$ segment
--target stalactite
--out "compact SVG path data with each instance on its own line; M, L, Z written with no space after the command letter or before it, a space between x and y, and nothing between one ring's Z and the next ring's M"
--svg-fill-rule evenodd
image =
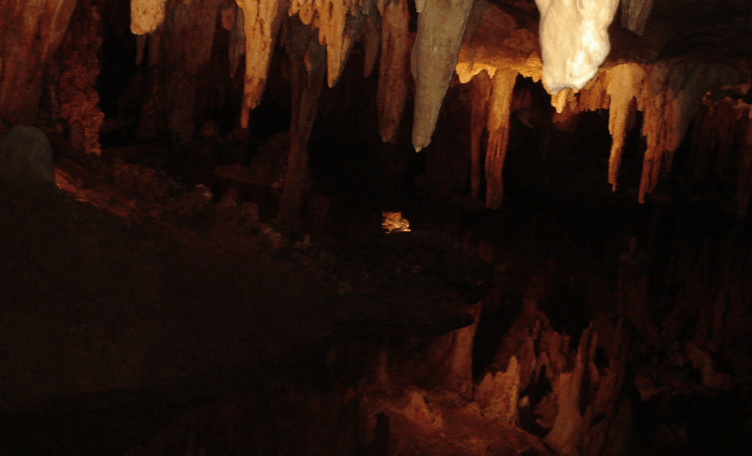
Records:
M539 30L543 67L543 84L552 96L565 88L579 90L598 73L598 69L610 52L610 44L607 29L612 21L619 3L618 0L591 0L574 2L569 0L535 0L541 16Z
M312 2L305 0L291 0L289 10L290 15L298 14L302 22L307 25L311 24L318 29L318 35L319 43L326 46L327 54L327 79L329 87L333 87L338 80L351 51L358 38L367 18L376 2L375 0L323 0Z
M609 128L612 138L609 165L609 183L616 189L622 150L630 119L635 109L644 112L642 134L646 138L647 148L645 152L638 200L643 203L646 195L653 191L658 183L661 172L670 170L674 153L681 144L689 125L701 106L703 94L722 85L736 83L739 77L738 71L731 67L720 64L710 64L694 61L681 61L667 60L645 65L634 63L621 63L608 69L601 70L598 76L578 93L566 88L552 96L552 105L556 108L559 118L568 118L580 112L609 108Z
M478 0L471 11L466 34L459 53L455 70L461 83L467 83L476 75L485 69L492 78L498 68L513 68L522 76L530 78L535 82L540 81L542 76L542 63L540 59L537 35L523 23L518 23L515 17L490 4L484 0Z
M362 35L364 52L364 69L363 74L364 78L369 78L372 74L378 60L382 36L381 31L381 23L383 12L380 14L373 14L369 15Z
M280 203L278 219L289 226L294 227L300 220L303 193L308 179L307 163L308 159L307 145L315 119L326 66L326 49L318 43L314 36L315 31L296 20L291 20L287 48L291 66L292 102L292 114L290 136L290 145L285 183Z
M225 14L229 15L228 19L232 22L226 25L222 22L226 29L229 25L229 44L228 42L229 73L230 77L234 77L237 73L241 57L245 52L244 14L242 9L233 3L228 9L223 11L223 19Z
M509 69L497 71L494 77L487 123L487 129L489 133L486 154L485 170L487 186L486 195L486 207L493 209L498 208L502 202L503 194L503 169L509 137L509 120L512 95L517 76L517 71Z
M160 45L162 38L162 30L160 29L149 34L148 39L144 37L144 43L148 46L149 56L147 65L148 69L148 87L145 99L141 106L141 111L138 119L137 136L140 139L152 139L156 137L160 125L159 121L162 117L158 111L160 95L159 90L162 84L163 76L160 70L159 65L161 53L160 50Z
M152 32L162 25L167 14L167 4L168 0L131 0L131 32L137 35L141 35Z
M379 116L379 129L381 137L384 142L394 142L402 116L410 82L408 69L412 39L408 28L409 12L406 0L394 0L385 6L382 13L381 56L379 67L379 76L377 96L377 101Z
M243 11L243 18L245 42L245 53L246 57L244 93L243 102L241 110L241 126L245 129L248 125L249 111L257 106L260 102L264 92L275 42L288 3L284 0L236 0L239 6Z
M633 100L641 98L641 89L645 74L641 67L636 64L620 64L608 71L609 78L607 92L610 98L609 111L609 129L612 139L609 162L609 171L608 178L613 190L617 189L622 150L627 131L629 118L633 115L635 107Z
M98 105L99 101L96 85L100 69L97 56L102 41L99 29L101 23L98 8L89 1L83 0L81 6L74 15L76 26L69 31L63 45L62 69L58 92L61 104L60 117L66 121L70 129L71 147L87 154L102 154L99 142L99 130L105 117Z
M493 86L491 78L486 71L483 71L471 80L471 100L472 104L471 119L471 189L473 198L476 199L480 197L483 181L483 168L482 159L483 155L481 150L483 134L486 128L488 116L488 109L491 92Z
M59 48L66 33L69 21L77 2L76 0L38 0L33 2L14 0L0 0L0 78L0 117L14 123L33 123L36 118L43 85L45 70L52 56Z
M639 35L643 34L653 8L654 0L621 0L621 26L628 29Z
M451 0L447 1L429 0L416 1L416 9L418 13L418 28L416 40L412 55L412 74L416 84L412 141L417 152L429 144L438 118L440 108L453 74L470 10L473 4L473 0Z
M222 0L206 0L188 4L180 3L171 10L162 34L160 60L162 72L161 78L163 98L159 102L167 109L168 125L175 139L185 143L192 139L195 130L194 107L195 94L199 69L210 59L219 8L218 7Z
M643 162L643 169L639 192L639 201L644 202L645 196L657 186L663 164L666 170L670 169L674 153L681 143L691 120L699 110L703 94L715 87L736 82L739 76L735 69L722 65L693 62L681 62L665 61L650 65L646 81L646 86L638 106L644 113L642 134L646 138L647 146Z

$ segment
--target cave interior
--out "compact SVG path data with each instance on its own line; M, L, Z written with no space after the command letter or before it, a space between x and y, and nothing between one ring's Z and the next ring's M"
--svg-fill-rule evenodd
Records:
M48 454L137 456L206 455L752 455L752 62L752 2L737 0L0 0L0 324L0 456Z

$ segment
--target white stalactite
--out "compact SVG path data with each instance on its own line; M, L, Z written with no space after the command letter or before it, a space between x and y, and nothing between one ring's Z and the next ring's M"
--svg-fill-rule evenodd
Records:
M142 35L154 31L164 22L166 14L166 6L167 0L131 0L131 32L137 35Z
M543 82L549 93L556 94L564 88L580 90L596 75L600 66L610 52L610 44L607 29L613 19L619 0L535 0L541 16L539 30L541 51L543 64Z

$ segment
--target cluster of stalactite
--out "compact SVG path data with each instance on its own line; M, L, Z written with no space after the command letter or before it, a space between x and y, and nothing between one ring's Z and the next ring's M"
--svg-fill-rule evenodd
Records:
M147 65L149 77L148 97L144 101L139 119L139 135L145 138L154 137L160 128L167 127L177 142L187 142L193 139L197 121L194 115L194 110L200 69L210 58L218 15L219 7L227 2L221 0L208 0L200 2L178 2L165 15L163 24L149 25L153 22L139 22L136 17L146 20L146 16L135 16L137 2L132 3L132 31L150 31L148 38L142 37L138 40L139 50L137 58L141 64L147 45L149 58ZM155 7L151 11L164 11ZM154 16L148 16L150 21Z
M301 64L307 76L292 84L306 84L310 94L294 97L290 159L288 190L283 202L285 218L297 218L307 162L307 140L318 102L317 80L324 78L330 87L337 83L354 45L362 39L365 56L365 75L370 74L379 60L378 103L380 137L394 142L409 92L414 81L413 146L418 150L429 145L445 94L455 71L463 84L472 80L474 87L471 149L473 194L479 196L484 183L487 207L496 208L501 204L503 193L503 168L509 133L509 116L515 110L514 85L517 74L538 81L545 75L531 5L517 5L531 15L511 14L483 0L416 1L417 31L412 32L407 0L322 0L318 1L284 0L132 0L131 5L131 31L139 36L139 61L149 48L148 94L142 105L138 129L140 137L154 137L160 127L170 130L177 141L191 141L200 117L194 112L201 67L210 59L217 22L229 31L228 56L231 75L245 53L244 90L238 125L248 127L249 111L258 106L264 93L276 44L281 36L295 67ZM736 68L727 65L676 59L639 63L627 61L607 62L580 92L563 89L552 98L560 120L585 110L608 109L612 139L609 180L616 189L623 142L635 110L643 113L642 134L647 141L638 200L643 201L671 165L673 155L702 104L702 95L723 85L737 83L742 75ZM0 116L13 123L34 121L51 55L60 47L76 0L52 0L31 3L3 0L0 4L4 10L0 42L5 43L0 61ZM622 22L637 33L643 32L653 4L648 0L622 1ZM81 116L99 118L92 108L74 110L70 101L66 110L70 124L78 130ZM740 208L748 198L747 159L740 159L743 168L738 179ZM83 65L72 62L62 79L80 86L96 76L93 70L84 78L71 78ZM96 152L96 120L84 128L86 139L78 141L89 152ZM484 153L482 149L483 130L489 131ZM90 92L84 105L96 104ZM77 89L79 95L94 89ZM563 8L556 1L551 8Z
M642 134L646 141L639 195L640 203L655 189L660 177L670 170L674 154L682 143L689 126L701 108L704 95L725 85L736 84L741 78L741 72L728 64L678 60L660 60L650 63L622 62L606 62L593 79L581 91L563 90L551 98L557 113L553 122L565 122L582 111L609 110L609 130L612 138L608 181L617 189L624 138L632 126L637 110L643 113ZM509 45L523 51L535 46L527 31L517 25L513 17L494 9L484 15L474 36L483 36L471 40L467 50L461 50L457 70L462 83L471 79L474 86L472 126L473 193L478 195L483 179L481 170L485 168L486 205L496 209L501 202L503 191L503 166L508 136L510 114L520 103L512 97L517 74L537 81L542 77L540 60L504 52ZM488 131L484 167L480 165L481 140L484 130ZM492 77L492 84L481 71Z

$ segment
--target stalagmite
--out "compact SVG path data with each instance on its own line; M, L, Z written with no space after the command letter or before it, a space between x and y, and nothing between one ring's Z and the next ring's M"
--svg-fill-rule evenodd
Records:
M654 0L621 0L621 26L630 30L631 30L639 35L643 34L653 8Z
M583 418L581 412L581 395L583 391L583 382L585 382L596 345L597 335L593 332L591 327L582 334L575 362L574 369L570 372L562 372L558 377L553 387L558 406L558 412L552 429L545 438L545 442L560 454L567 455L579 455L578 445L582 436L583 428Z
M540 42L543 65L543 83L549 93L556 94L564 88L579 90L596 75L600 66L610 52L610 44L607 29L612 21L618 5L618 0L536 0L540 15Z
M315 31L296 20L291 20L287 47L291 65L292 105L292 114L290 134L290 145L285 183L280 202L278 219L289 226L294 226L300 219L303 192L307 183L308 173L307 167L308 155L307 146L317 111L320 93L323 85L326 57L326 49L320 45L314 36Z
M503 194L503 169L509 137L509 120L512 95L517 76L516 70L505 69L497 71L494 77L490 106L487 122L488 138L485 167L487 185L486 198L486 207L493 209L498 208L502 202Z
M34 1L0 0L0 86L0 117L14 123L32 123L36 117L40 99L45 71L50 59L59 48L66 33L69 21L76 5L76 0L40 0Z
M137 35L142 35L156 30L164 21L166 16L167 0L131 0L131 32Z
M472 397L472 358L474 339L483 304L479 302L469 308L469 315L474 319L474 323L451 332L434 340L429 350L426 362L435 381L443 387L457 392L468 399Z
M521 386L520 381L520 366L515 356L511 356L507 368L505 372L487 373L475 391L475 400L481 408L484 416L501 422L510 425L515 423L518 417L518 407L519 391Z
M243 11L246 62L243 104L241 110L241 126L245 129L248 125L249 111L259 105L264 92L275 42L288 3L284 0L236 0L237 4Z
M408 69L412 38L408 29L409 15L407 0L393 0L385 6L382 15L382 25L381 44L382 50L379 68L379 76L377 98L379 117L379 128L381 137L384 142L394 142L402 115L410 83Z
M415 2L418 15L418 28L416 40L412 55L412 74L416 84L412 144L418 152L429 144L437 121L441 105L454 72L468 17L473 4L473 0L419 0Z
M609 182L615 192L617 188L622 149L628 126L628 121L635 108L634 99L639 99L641 95L641 89L645 74L641 67L636 64L620 64L608 71L609 80L608 81L607 92L610 97L609 114L609 129L612 139L609 162Z

